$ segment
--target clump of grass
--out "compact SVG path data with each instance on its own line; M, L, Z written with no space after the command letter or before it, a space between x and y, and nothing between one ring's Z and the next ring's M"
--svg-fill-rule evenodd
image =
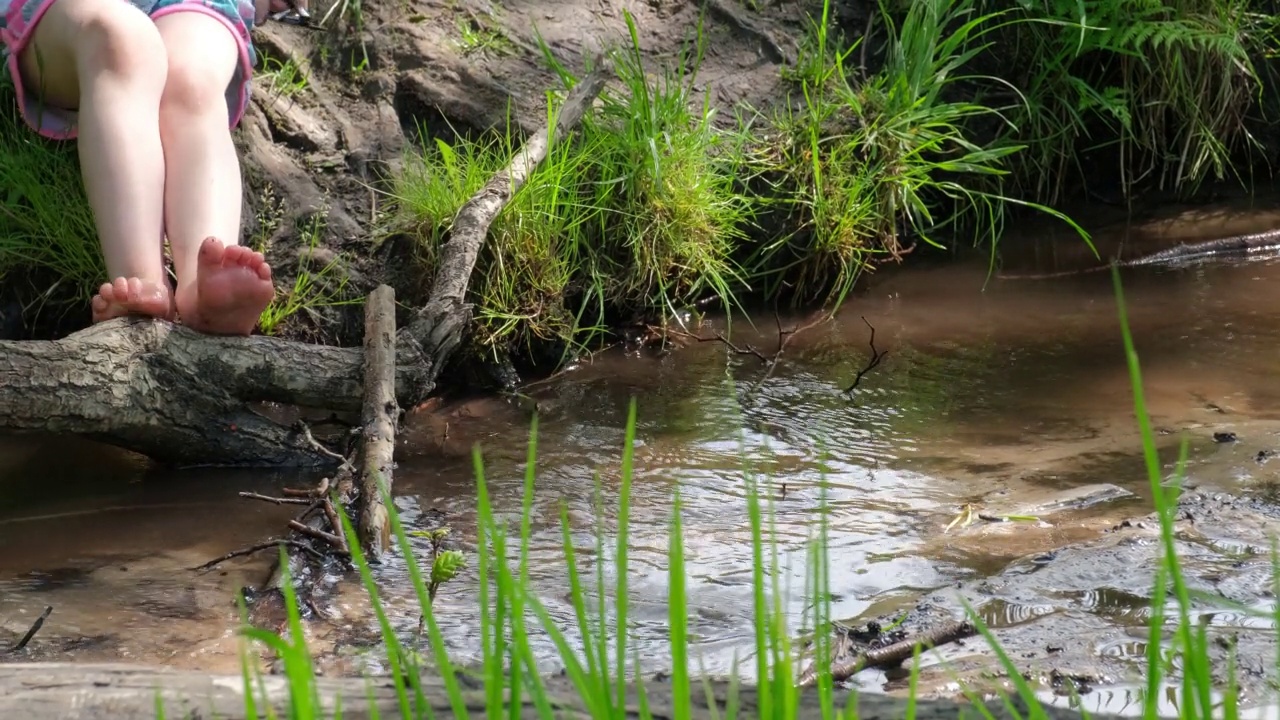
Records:
M256 73L257 77L263 80L273 93L281 97L292 98L302 93L308 87L308 78L302 68L292 59L281 60L273 57L265 56L262 62L262 68Z
M778 117L778 145L759 155L768 170L785 178L784 187L793 191L800 231L763 248L758 262L767 269L789 266L775 255L787 250L801 267L801 295L806 281L818 289L829 288L841 301L861 272L879 256L899 257L907 245L920 241L943 248L942 231L954 239L967 229L978 239L998 237L1008 204L1029 204L1000 191L1006 158L1022 149L1019 145L984 146L972 138L977 121L1004 122L997 111L976 102L956 100L955 84L975 82L964 70L990 43L986 38L1003 12L977 14L972 0L923 0L911 3L899 27L888 11L881 12L889 34L883 67L866 79L858 78L848 60L858 44L841 47L831 40L831 0L826 0L792 75L804 99L802 110ZM1068 218L1047 207L1032 205L1074 225Z
M757 211L753 199L736 186L742 165L742 135L715 129L709 98L704 96L696 112L694 86L706 46L700 21L691 43L682 50L673 67L659 68L653 77L643 55L634 18L624 12L631 46L612 54L621 89L605 89L599 111L583 119L583 134L593 149L591 206L598 209L597 267L607 268L612 282L605 291L613 302L665 315L711 294L730 304L747 280L733 257Z
M576 255L590 210L583 202L584 164L589 162L591 147L585 144L557 143L493 222L469 288L476 301L476 341L495 352L537 339L573 337L576 323L564 301L576 282L575 273L581 266ZM497 172L505 166L515 149L504 135L449 143L438 138L424 144L421 156L406 163L408 169L396 179L392 192L397 202L397 225L408 229L418 240L418 260L423 276L429 279L435 269L439 251L457 211Z
M1275 57L1277 18L1248 0L1108 0L1088 2L1057 0L1044 3L1026 3L1011 11L1022 20L1010 28L1009 43L1000 47L1008 81L1020 90L1026 100L1008 109L1012 123L1004 134L1007 141L1027 145L1016 174L1020 186L1044 202L1055 202L1086 174L1079 164L1081 152L1110 147L1120 185L1126 193L1142 181L1178 192L1195 190L1206 179L1223 179L1239 172L1232 160L1242 152L1263 149L1250 132L1246 117L1254 110L1263 84L1259 61Z
M301 238L309 251L301 254L297 273L291 286L277 290L276 294L260 316L257 328L265 335L276 335L284 321L300 312L309 311L325 307L334 307L359 302L359 298L352 295L348 287L349 278L342 269L340 256L336 256L316 271L309 266L311 255L319 247L325 226L322 214L317 214L309 220Z
M670 314L710 294L731 302L745 280L733 258L752 214L752 199L735 188L737 160L735 138L715 130L707 104L700 115L689 110L697 57L680 62L681 70L650 79L641 51L633 18L627 15L632 47L614 54L622 89L604 92L598 111L585 118L573 137L561 139L493 222L470 288L476 300L477 337L482 345L501 352L530 341L589 342L612 311ZM426 278L434 268L436 255L458 210L516 151L506 135L448 142L438 139L423 145L420 157L410 158L392 190L397 208L397 224L419 238L419 258ZM569 85L577 81L547 53L547 57ZM556 105L549 102L548 121Z
M52 142L40 137L24 123L19 112L11 79L6 74L0 81L0 172L0 279L16 274L34 271L49 271L69 287L71 296L87 302L106 276L93 215L85 195L74 144Z
M510 53L515 47L509 38L498 28L490 26L479 15L466 11L460 11L454 7L454 11L460 13L456 23L460 36L458 44L463 53L468 55L483 52L487 50L500 54Z

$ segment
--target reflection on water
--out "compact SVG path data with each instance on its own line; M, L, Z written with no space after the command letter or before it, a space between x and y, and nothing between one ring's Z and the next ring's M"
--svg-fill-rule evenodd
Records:
M789 608L797 625L803 608L803 544L814 524L824 472L829 487L834 614L845 618L888 609L893 599L985 572L1034 551L1026 539L1046 532L1044 551L1071 539L1072 526L948 540L941 531L965 502L1019 507L1075 486L1107 481L1146 498L1147 489L1110 280L1105 274L1043 283L988 283L983 267L949 267L905 272L877 283L845 317L796 338L772 378L743 400L763 371L759 362L716 343L695 344L656 360L611 355L533 392L541 411L533 575L544 600L563 618L570 614L557 519L561 501L568 505L578 546L590 546L592 478L599 474L607 497L615 497L627 401L636 395L639 409L630 549L641 655L660 663L665 654L667 535L672 489L682 490L692 632L706 640L702 662L720 673L750 650L750 539L741 468L744 459L767 477L793 594ZM1255 453L1280 427L1275 409L1274 354L1280 327L1273 313L1280 263L1254 264L1128 274L1125 286L1154 422L1162 431L1188 432L1194 480L1229 488L1258 474ZM454 461L410 462L399 474L400 487L430 505L448 510L465 535L474 497L465 440L470 422L482 436L495 423L511 428L505 435L481 437L490 491L503 512L514 514L520 505L526 416L514 408L491 409L487 418L450 418ZM1102 587L1069 603L1122 624L1145 621L1143 602ZM841 393L869 356L862 316L877 327L877 347L890 354L850 398ZM757 332L735 325L735 340L768 351L777 335L770 321ZM441 418L418 421L409 432L409 444L439 443ZM448 593L453 612L465 612L473 595L461 584ZM1098 507L1102 524L1141 505ZM1237 443L1214 443L1218 430L1236 431ZM1168 453L1181 436L1167 433L1159 438ZM615 507L611 504L603 528L612 534ZM1089 510L1072 520L1087 525Z
M754 468L772 499L792 627L801 625L804 551L827 482L833 615L850 619L906 606L919 594L1097 534L1100 527L1140 508L1147 492L1110 279L1105 272L1045 282L993 280L982 263L913 268L878 278L838 319L795 336L771 378L749 394L765 370L759 360L715 342L695 343L664 355L607 352L572 372L529 389L527 402L477 401L410 418L400 440L397 488L403 507L443 509L464 547L473 542L475 491L469 448L480 443L492 502L503 519L519 519L529 412L536 402L540 425L530 553L532 585L553 616L568 625L572 615L559 520L563 504L583 572L593 567L595 530L605 532L609 564L617 527L621 453L628 402L636 397L639 409L629 534L631 614L639 654L650 671L667 663L669 527L672 491L681 489L693 657L712 673L722 673L751 655L752 568L743 466ZM230 625L232 592L263 569L261 561L232 564L226 575L200 576L183 569L277 532L289 510L239 501L236 490L272 491L284 478L227 474L157 478L123 460L49 473L39 448L19 442L4 450L0 542L0 620L12 631L50 602L64 631L133 636L135 657L177 657L175 637L215 642ZM1195 482L1229 488L1269 479L1256 457L1280 428L1280 386L1275 381L1275 349L1280 342L1280 262L1255 262L1125 274L1130 320L1143 364L1147 400L1166 452L1187 432ZM1106 482L1134 493L1134 501L1080 510L1067 523L943 533L966 502L1011 513L1051 501L1060 491ZM435 601L449 645L464 657L477 652L475 563ZM1062 602L1125 627L1146 622L1143 603L1117 589L1102 588ZM397 628L417 624L409 589L394 559L381 571ZM771 353L779 338L770 314L757 330L738 320L731 329L735 341ZM996 625L1026 623L1043 608L995 603L983 610ZM889 354L850 396L842 393L869 359L866 317L876 329L876 348ZM546 641L537 646L539 661L554 669L555 649ZM1099 652L1133 656L1141 647L1111 643ZM604 491L603 517L592 511L597 480ZM1216 431L1236 432L1235 443L1214 443ZM1214 622L1240 622L1222 610ZM1114 711L1115 694L1096 708Z

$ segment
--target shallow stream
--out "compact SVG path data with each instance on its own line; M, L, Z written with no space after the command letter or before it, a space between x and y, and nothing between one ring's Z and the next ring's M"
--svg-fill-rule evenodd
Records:
M593 481L597 473L607 501L606 533L613 532L627 402L639 401L630 541L633 633L647 671L666 669L668 529L673 489L681 490L694 659L715 674L751 657L752 568L743 479L744 457L775 493L778 538L792 566L792 627L803 612L803 546L816 516L822 472L829 484L833 614L852 622L910 606L937 589L997 574L1016 562L1099 536L1117 521L1149 512L1149 494L1109 273L1100 272L1050 280L1000 280L980 258L882 273L832 322L797 333L767 381L761 360L715 341L688 342L668 353L608 351L557 378L528 387L526 401L473 400L412 416L400 440L396 489L410 520L420 508L438 508L464 549L474 543L473 443L482 444L492 502L505 518L518 518L531 406L540 412L531 578L545 605L567 624L571 615L559 524L560 503L566 502L583 563L591 563ZM237 668L232 598L237 588L261 581L266 559L231 562L215 573L194 573L190 567L276 534L293 509L238 499L238 491L273 492L311 479L256 472L157 473L136 460L86 443L18 438L0 447L0 627L19 636L47 604L55 609L27 657L134 661L223 670ZM1201 488L1268 493L1280 464L1259 462L1259 452L1280 449L1280 260L1255 259L1125 273L1129 318L1143 365L1147 401L1167 460L1184 434L1190 441L1190 478ZM986 512L1017 513L1103 483L1133 494L998 532L943 532L966 503ZM436 603L451 649L464 658L476 652L475 567L443 589ZM1077 608L1099 620L1098 653L1116 651L1104 630L1125 628L1134 599L1101 581ZM1181 222L1203 236L1275 227L1275 210L1254 208ZM418 619L400 564L392 561L381 577L396 626L408 632ZM733 342L772 356L780 339L773 315L761 312L753 329L739 318L732 327ZM998 626L1024 621L1026 608L994 599L983 613ZM885 359L845 395L869 355L868 322ZM373 621L349 604L334 611L368 633ZM1092 706L1118 712L1108 691L1099 690ZM879 688L884 674L864 672L859 687ZM555 649L545 641L537 649L552 671ZM782 317L788 330L808 318ZM1213 434L1229 432L1235 442L1216 442ZM694 330L710 337L724 323ZM1099 232L1100 245L1121 236Z

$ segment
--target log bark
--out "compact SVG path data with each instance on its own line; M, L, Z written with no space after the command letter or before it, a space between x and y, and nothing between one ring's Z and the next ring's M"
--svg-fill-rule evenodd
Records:
M364 355L361 350L316 346L263 337L229 338L205 336L164 321L117 318L55 341L0 342L0 432L46 432L79 434L138 452L164 463L188 465L333 466L334 458L318 449L298 428L285 426L247 408L245 403L263 401L330 410L360 410L364 403ZM441 369L459 345L472 316L466 295L472 271L490 225L558 138L572 130L603 88L610 71L598 58L598 67L569 92L553 123L532 136L510 164L460 209L442 253L431 295L407 327L396 334L395 399L402 408L416 405L430 394Z
M0 717L33 720L136 720L156 717L157 695L162 701L166 717L216 717L225 720L246 720L243 680L239 675L219 675L170 669L114 664L53 663L0 665ZM402 717L391 678L318 678L316 684L324 718L332 715L340 697L343 719L372 719L371 702L382 719ZM561 676L541 679L558 717L590 717L571 682ZM864 693L856 698L857 717L867 720L897 720L905 716L905 699ZM927 720L983 717L979 708L945 700L919 700L915 717ZM710 719L724 714L720 704L729 692L727 683L716 681L711 686L712 704L701 682L695 682L692 692L693 718ZM266 697L254 690L259 715L265 716L267 704L280 716L288 716L288 685L285 676L264 676ZM674 717L669 684L648 680L645 685L646 698L652 718ZM435 717L453 717L443 682L428 675L419 680ZM482 717L485 708L483 692L476 683L462 682L465 705L471 717ZM822 718L816 689L801 693L798 718ZM739 690L739 716L752 717L759 715L752 688ZM1080 718L1079 712L1051 706L1043 711L1052 720ZM997 700L984 706L993 718L1016 718ZM516 717L539 718L526 692ZM834 706L843 710L848 693L837 691ZM628 705L637 717L638 700L633 688ZM1119 716L1092 714L1100 720L1115 720Z
M70 433L98 439L148 456L162 462L187 465L331 466L335 460L319 451L299 430L280 424L250 409L245 403L268 402L341 411L359 410L363 399L363 355L362 350L308 345L265 337L236 338L207 336L165 321L123 318L96 325L56 341L0 341L0 431ZM396 391L404 403L422 395L421 363L410 357L397 370Z
M390 494L393 482L394 453L399 413L395 395L396 324L395 319L394 290L384 284L369 296L366 307L363 426L363 440L361 452L360 500L361 506L359 528L361 541L370 557L376 559L384 553L390 542L390 528L382 491Z

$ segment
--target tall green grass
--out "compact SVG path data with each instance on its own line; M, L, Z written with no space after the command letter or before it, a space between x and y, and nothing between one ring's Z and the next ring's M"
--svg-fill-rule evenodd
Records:
M470 290L476 301L479 338L483 345L502 351L538 340L588 343L602 332L619 308L667 316L711 294L730 303L747 282L732 254L743 240L755 206L736 186L742 135L715 129L709 100L695 110L693 87L705 42L699 29L673 67L661 68L657 78L642 54L634 18L624 13L631 45L611 53L618 86L608 88L571 137L561 138L493 223ZM397 211L391 227L416 236L424 278L433 270L437 252L457 211L517 150L510 134L444 141L425 139L391 189ZM545 58L569 87L579 80L547 52ZM548 120L561 98L551 97L548 106Z
M711 688L692 673L688 629L688 588L684 561L681 498L677 489L671 503L668 570L671 683L644 685L628 634L630 491L636 441L637 403L630 404L620 465L621 485L616 503L613 557L609 559L602 515L595 521L595 602L585 587L565 505L561 507L563 551L575 621L567 628L552 618L528 578L533 496L537 490L537 423L534 419L528 446L521 517L515 526L497 518L487 487L481 450L474 453L477 494L477 550L481 663L474 671L482 685L483 717L502 717L528 701L542 718L557 716L530 647L531 633L544 633L553 641L577 696L568 699L596 718L651 717L646 707L657 692L672 703L674 717L690 717L695 694ZM1174 521L1186 454L1185 441L1172 479L1165 479L1144 399L1141 372L1117 273L1116 290L1118 312L1147 473L1160 526L1162 560L1153 584L1142 717L1155 719L1165 683L1177 671L1179 713L1182 718L1240 717L1231 674L1226 688L1216 688L1209 664L1209 642L1194 607L1197 595L1188 588L1176 550ZM802 653L784 612L771 495L761 493L758 479L747 466L745 511L750 528L753 571L756 717L787 719L798 717L801 691L794 685ZM401 718L421 717L425 701L420 686L404 677L423 670L444 676L448 704L457 718L473 715L445 646L433 610L428 583L384 488L398 549L406 560L433 653L427 668L404 644L378 600L378 589L349 521L343 520L355 563L371 597L398 695ZM820 512L815 514L807 555L805 623L819 672L816 692L825 718L853 718L852 697L841 703L830 675L831 639L829 537L824 479ZM291 588L285 584L289 613L289 639L248 627L243 634L280 656L293 694L289 717L301 720L336 716L318 713L313 671ZM1034 686L1023 676L976 611L968 607L968 615L999 660L1030 717L1045 717ZM722 717L738 716L740 679L736 663ZM604 577L608 562L614 575L612 615L607 610ZM977 687L964 689L988 718ZM258 684L246 662L246 690ZM919 652L912 665L911 688L916 688ZM251 711L262 703L249 692L245 699ZM1017 710L1011 696L999 695L1008 708ZM1280 558L1277 554L1275 578L1280 588ZM1270 618L1280 627L1279 604ZM604 506L597 481L597 512ZM907 717L913 717L916 700L911 697Z
M917 239L940 248L968 232L982 242L999 236L1007 205L1030 206L1071 221L1053 210L999 192L1006 160L1019 146L982 147L969 126L984 120L1003 121L999 113L977 102L954 99L972 59L987 47L988 26L1001 14L975 15L972 0L927 0L913 4L901 26L891 26L888 62L865 80L848 61L852 50L831 39L831 2L826 0L792 76L804 100L799 110L766 117L746 109L731 123L718 123L709 95L694 91L707 44L699 21L676 59L659 65L645 55L633 17L624 12L628 41L609 55L617 77L571 138L563 139L494 223L474 288L482 339L495 349L535 338L586 342L617 318L663 320L710 298L733 310L747 297L842 300L869 262L898 256ZM458 209L515 151L509 139L424 140L421 157L410 157L392 192L398 209L393 228L417 236L426 270ZM544 48L544 60L570 86L578 79Z
M76 298L86 303L106 277L93 216L85 195L74 145L56 143L40 137L26 125L20 115L11 78L5 72L0 79L0 281L13 282L24 273L43 271L66 288L59 296ZM48 288L38 288L43 294Z
M971 85L1000 83L994 76L975 76L970 69L973 59L992 46L991 34L1006 11L978 14L973 0L920 0L911 3L900 25L888 11L880 13L889 35L883 65L865 79L849 60L860 43L840 46L833 35L830 0L825 0L792 75L804 100L802 108L777 119L779 146L767 154L767 171L785 178L781 186L798 212L798 231L762 248L761 270L790 266L774 257L782 244L791 244L800 271L799 285L809 280L819 289L831 289L841 302L863 270L879 256L896 257L918 241L940 248L968 234L993 246L1001 233L1007 205L1027 205L1061 218L1087 238L1083 230L1061 213L1000 191L1008 158L1022 150L1022 145L1007 143L986 147L975 138L974 126L986 122L1009 125L999 111L972 99Z
M1249 169L1239 161L1265 159L1270 152L1253 132L1267 124L1261 95L1278 47L1275 8L1249 0L1051 0L1016 4L996 3L1018 21L1003 29L999 54L990 59L1006 68L1005 80L1021 94L1018 102L1007 105L1011 125L1003 140L1026 145L1014 169L1019 190L1044 202L1055 203L1092 174L1112 175L1125 194L1147 186L1183 193L1193 191L1207 180L1247 179ZM1109 164L1090 170L1081 165L1083 154L1100 154Z

